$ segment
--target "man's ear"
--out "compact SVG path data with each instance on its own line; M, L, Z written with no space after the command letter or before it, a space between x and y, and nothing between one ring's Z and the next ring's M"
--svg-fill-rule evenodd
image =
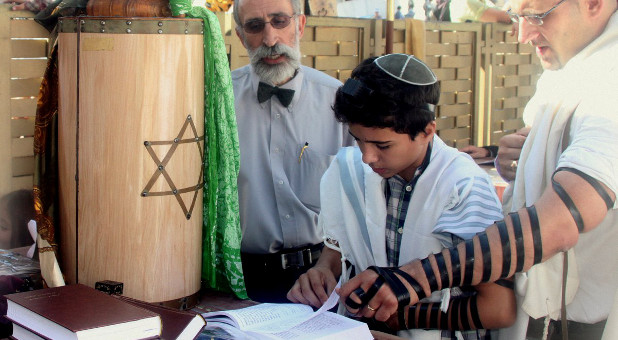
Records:
M237 36L241 42L243 46L244 46L246 50L247 48L245 41L243 37L243 33L240 30L243 28L240 26L236 26L235 31Z
M306 24L306 16L303 14L298 14L297 16L299 32L299 40L303 37L304 33L304 29Z

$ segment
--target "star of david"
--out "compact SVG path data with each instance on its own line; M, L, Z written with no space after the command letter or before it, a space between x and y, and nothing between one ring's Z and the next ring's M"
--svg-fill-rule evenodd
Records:
M200 188L203 188L204 158L203 149L199 142L204 140L204 136L199 136L191 115L188 115L186 120L176 138L170 141L145 141L144 145L147 151L157 166L157 168L141 193L141 197L159 196L174 195L188 221L191 217ZM195 143L202 163L196 185L183 188L177 188L168 172L166 171L166 167L179 145ZM170 191L151 192L150 190L161 175L169 185ZM151 147L155 145L172 145L169 149L161 161ZM188 209L181 195L188 192L194 192L192 200ZM188 127L190 127L194 137L182 139Z

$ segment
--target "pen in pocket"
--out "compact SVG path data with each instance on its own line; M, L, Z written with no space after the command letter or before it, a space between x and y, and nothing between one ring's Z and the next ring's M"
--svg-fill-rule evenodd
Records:
M309 146L309 143L307 142L306 141L304 145L301 149L298 159L299 165L301 162L301 160L303 155L305 151Z

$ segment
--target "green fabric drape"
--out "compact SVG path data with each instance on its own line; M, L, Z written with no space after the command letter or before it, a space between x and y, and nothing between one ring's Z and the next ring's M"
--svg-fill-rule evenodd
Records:
M204 208L203 251L202 277L209 286L215 289L229 291L230 289L240 298L247 298L242 271L240 252L241 233L239 219L237 187L237 179L239 168L239 148L231 77L226 50L218 19L215 14L203 7L193 7L190 0L169 0L173 16L185 15L188 17L204 19L204 56L205 98L205 137Z

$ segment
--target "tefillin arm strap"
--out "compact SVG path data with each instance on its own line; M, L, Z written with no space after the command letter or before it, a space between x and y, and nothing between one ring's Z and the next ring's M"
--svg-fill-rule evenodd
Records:
M473 269L475 261L482 262L482 277L478 278L480 283L492 281L494 270L501 270L493 278L495 280L509 277L524 270L526 257L522 220L527 218L532 238L532 245L527 245L533 252L532 265L540 263L543 255L541 232L535 205L526 208L526 213L515 212L509 213L511 233L505 219L496 223L499 238L499 242L492 244L498 249L494 251L502 254L502 262L492 264L490 247L486 231L456 247L444 249L440 254L432 254L420 263L431 291L436 291L447 287L472 284L474 273ZM420 300L426 296L426 292L415 279L399 268L369 267L379 275L379 280L375 280L377 285L387 283L399 300L399 325L407 324L411 328L425 327L422 325L438 326L442 329L445 324L443 315L432 315L434 306L418 307L408 314L421 317L403 317L403 310L410 303L410 293L403 284L402 279L406 281ZM566 191L552 176L552 186L571 213L580 231L584 230L583 219L579 211ZM608 211L614 204L610 196L598 181L578 170L570 168L560 168L555 171L566 171L576 174L588 182L604 201ZM455 304L459 307L451 312L450 317L459 320L462 311L468 311L465 315L473 318L469 322L471 327L482 326L479 320L475 319L473 302L461 300ZM362 306L371 299L378 289L371 289L371 293L362 300ZM466 326L466 321L462 320L457 326ZM355 303L349 299L345 303L351 306ZM475 243L480 251L475 252ZM449 329L455 329L453 325L449 325ZM510 248L514 244L515 252ZM450 267L450 272L443 269ZM466 307L461 307L463 303Z
M482 329L484 328L479 315L477 304L477 296L473 295L468 297L454 298L450 300L448 310L443 313L440 307L440 302L433 303L418 303L407 308L407 316L405 324L400 324L401 329L426 329L457 330L465 330Z
M500 269L499 278L508 278L516 272L524 271L525 253L526 245L524 241L522 221L527 216L530 226L530 231L532 238L533 257L532 261L533 265L541 262L543 257L541 231L535 205L526 208L526 215L515 212L509 213L508 218L511 222L512 233L504 220L496 222L500 241L496 246L502 255L502 263L492 266L491 259L491 253L486 233L482 233L470 240L465 241L465 246L452 248L443 250L443 259L450 263L452 281L453 285L458 285L459 278L464 286L472 283L474 274L473 269L475 260L483 262L483 268L481 282L492 281L493 268ZM571 213L577 225L580 232L584 230L583 219L579 211L566 191L552 176L552 186ZM615 204L609 195L598 181L590 176L576 169L568 168L560 168L555 171L567 171L579 176L592 186L603 200L608 210ZM441 289L446 288L449 281L442 279L439 286L435 284L436 278L440 277L444 278L444 273L434 271L431 266L423 265L423 269L432 290L437 286ZM481 249L474 254L475 244ZM514 244L515 252L510 247ZM430 254L429 258L435 256Z

